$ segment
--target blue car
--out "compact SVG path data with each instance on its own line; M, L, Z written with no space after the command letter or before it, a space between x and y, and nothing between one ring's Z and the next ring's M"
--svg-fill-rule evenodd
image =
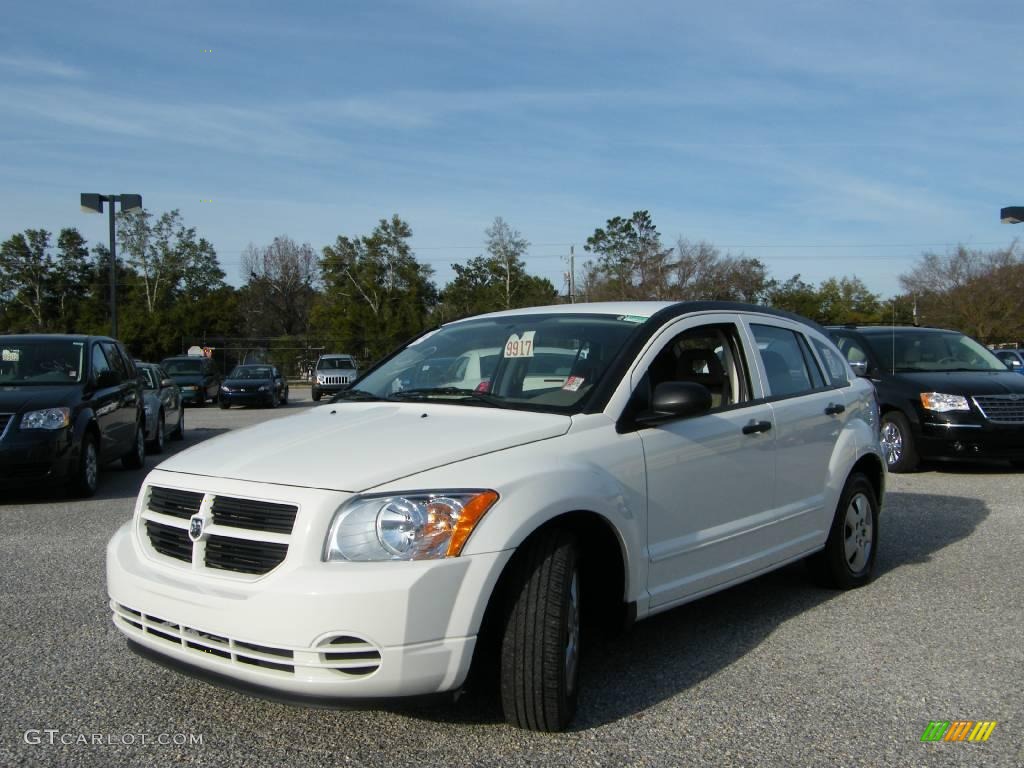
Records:
M1008 349L1002 350L993 350L993 354L1003 362L1009 370L1019 374L1024 374L1024 351Z
M289 393L288 382L276 367L265 364L248 364L236 366L222 383L220 388L219 405L223 410L233 405L258 405L268 407L276 407L280 404L287 404Z

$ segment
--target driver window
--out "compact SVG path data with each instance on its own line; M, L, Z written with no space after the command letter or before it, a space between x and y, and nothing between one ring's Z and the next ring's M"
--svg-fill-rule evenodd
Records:
M111 369L106 357L100 345L97 344L93 346L92 359L92 373L94 381L98 382L102 373Z
M720 324L692 328L679 334L668 343L651 363L646 376L651 394L657 385L667 381L694 382L703 385L711 392L712 410L727 407L749 400L750 387L742 357L741 346L735 326L728 324Z

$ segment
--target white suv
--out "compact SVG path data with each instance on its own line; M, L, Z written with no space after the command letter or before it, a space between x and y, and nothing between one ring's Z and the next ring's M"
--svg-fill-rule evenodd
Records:
M132 641L186 664L280 692L326 697L385 697L455 690L464 684L473 661L498 665L503 709L509 722L535 730L561 730L576 711L580 649L594 623L649 617L805 557L821 580L839 589L860 586L872 576L885 477L872 384L856 377L821 328L793 315L740 304L704 302L570 305L507 311L454 322L419 337L369 372L335 403L204 442L172 457L149 474L131 520L114 535L106 554L113 623ZM500 350L486 387L405 386L433 361L447 366L468 350Z

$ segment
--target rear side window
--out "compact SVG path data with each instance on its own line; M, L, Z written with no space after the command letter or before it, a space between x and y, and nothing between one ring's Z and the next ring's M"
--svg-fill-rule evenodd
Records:
M751 324L767 380L770 396L774 397L798 395L807 392L813 391L816 387L798 336L794 331L785 328L756 324Z
M830 385L835 386L847 386L849 382L846 366L835 348L816 338L811 337L811 341L824 367L824 373Z
M95 380L98 380L101 374L112 369L102 348L98 343L93 346L91 361L92 367L92 374Z

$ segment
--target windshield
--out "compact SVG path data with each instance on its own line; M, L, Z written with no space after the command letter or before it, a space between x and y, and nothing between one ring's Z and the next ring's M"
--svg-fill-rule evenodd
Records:
M983 346L969 337L956 332L908 331L897 330L892 333L866 335L868 342L880 361L883 369L908 372L993 371L1007 371L1005 365Z
M263 366L238 366L232 370L229 376L230 379L267 379L272 378L272 368Z
M38 341L18 341L8 340L0 341L0 386L80 383L84 374L84 342L46 339Z
M202 361L199 359L170 359L164 360L161 364L170 376L200 374L202 371Z
M352 370L356 367L352 359L348 357L340 358L321 358L317 365L317 370Z
M371 396L384 399L434 399L457 403L542 410L567 410L579 407L605 373L609 365L642 318L562 313L513 316L465 321L449 325L416 340L358 382L355 390L340 394L339 398Z
M159 389L159 384L155 372L150 367L137 367L137 371L143 383L143 389Z

